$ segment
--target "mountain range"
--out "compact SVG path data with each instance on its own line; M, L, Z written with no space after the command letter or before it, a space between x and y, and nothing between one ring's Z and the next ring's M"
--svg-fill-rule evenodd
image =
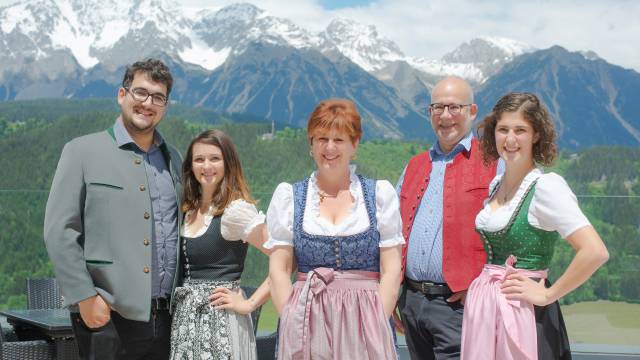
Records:
M606 62L591 52L573 53L559 47L539 50L515 40L491 37L473 38L437 60L411 57L404 54L398 45L380 35L374 26L361 24L349 19L333 19L322 32L313 32L296 25L293 21L273 16L251 4L239 3L222 8L189 11L173 0L137 0L130 2L111 0L28 0L0 9L0 99L4 101L50 97L83 98L114 96L126 65L145 57L158 57L168 62L176 79L171 99L181 105L209 108L222 113L243 113L293 126L304 126L308 115L319 100L329 97L346 97L355 101L363 117L367 137L433 139L425 116L431 89L438 79L451 74L466 77L476 88L477 100L484 114L505 91L532 91L540 94L552 112L560 133L561 146L571 148L613 143L637 146L640 142L640 121L635 116L639 101L640 74Z

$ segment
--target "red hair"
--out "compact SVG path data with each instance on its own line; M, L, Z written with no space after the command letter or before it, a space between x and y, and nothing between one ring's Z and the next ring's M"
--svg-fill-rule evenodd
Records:
M348 134L353 144L362 138L361 118L357 110L355 105L352 101L344 99L328 99L320 102L313 111L308 121L307 132L310 143L317 133L323 131L329 131L333 129Z

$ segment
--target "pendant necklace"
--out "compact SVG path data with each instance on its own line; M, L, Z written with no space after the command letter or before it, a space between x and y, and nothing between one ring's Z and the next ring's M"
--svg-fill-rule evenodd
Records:
M318 189L317 193L319 197L320 201L320 203L323 203L324 199L327 198L335 198L339 195L338 194L332 195L328 194L323 191L319 189Z

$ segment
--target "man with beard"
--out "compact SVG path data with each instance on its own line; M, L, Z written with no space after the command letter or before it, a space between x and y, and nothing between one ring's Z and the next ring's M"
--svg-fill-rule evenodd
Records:
M128 66L117 97L122 112L110 129L72 139L63 149L52 184L45 213L44 238L66 305L70 305L72 325L82 359L168 359L170 325L169 302L175 276L177 255L181 158L179 153L165 142L156 129L165 112L173 80L168 67L159 60L149 59Z

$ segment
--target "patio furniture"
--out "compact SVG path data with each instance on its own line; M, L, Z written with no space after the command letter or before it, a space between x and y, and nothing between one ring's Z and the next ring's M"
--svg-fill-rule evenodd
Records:
M16 330L27 330L30 334L34 333L39 335L37 340L30 339L26 341L5 342L3 345L3 355L6 344L11 344L7 350L12 354L17 354L15 347L24 346L14 344L26 344L33 347L25 350L29 354L36 351L39 355L43 353L44 344L48 345L55 359L62 360L73 360L79 358L77 347L77 343L73 337L73 333L68 309L24 309L22 310L0 310L0 314L6 316L8 322L13 325ZM48 359L45 357L26 357L25 359ZM4 357L2 359L24 359L22 357ZM19 337L22 331L16 331Z
M62 298L60 294L56 279L52 278L30 279L26 279L27 299L27 309L57 309L62 308Z
M53 343L44 340L24 341L16 341L17 339L6 339L0 323L0 360L43 360L54 359L55 352L55 348Z
M275 360L275 355L277 336L277 332L274 332L268 335L256 337L256 341L257 351L258 360Z

